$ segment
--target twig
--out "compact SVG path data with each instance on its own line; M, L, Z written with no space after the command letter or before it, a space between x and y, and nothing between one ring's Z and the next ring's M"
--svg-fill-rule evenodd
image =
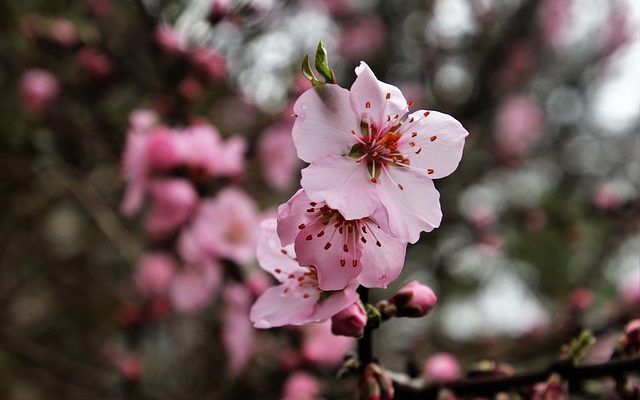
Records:
M364 333L362 338L358 342L358 355L360 364L363 368L372 361L373 357L372 331L370 327L365 327ZM360 295L360 299L364 305L368 302L368 295L369 289L364 287L357 288Z
M576 366L566 361L559 361L546 368L528 373L516 374L508 377L490 378L468 378L445 384L427 384L422 380L414 380L403 374L388 371L389 376L393 379L396 392L396 400L429 399L435 399L440 391L444 389L448 390L459 396L466 396L470 395L479 396L490 395L545 381L551 374L556 373L569 382L570 386L575 383L591 379L600 378L634 372L640 372L640 357L611 361L599 364Z

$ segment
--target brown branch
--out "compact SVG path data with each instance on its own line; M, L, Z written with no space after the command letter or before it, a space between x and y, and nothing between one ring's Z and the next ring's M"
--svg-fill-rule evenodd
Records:
M556 362L544 369L505 377L479 378L467 378L445 384L428 384L422 379L412 379L402 373L388 372L389 376L393 379L396 392L396 400L436 399L441 390L446 389L459 396L478 396L493 395L497 393L519 388L544 381L553 373L557 374L567 381L570 385L587 380L612 376L633 372L640 372L640 357L630 358L631 359L616 360L598 364L576 366L566 361Z

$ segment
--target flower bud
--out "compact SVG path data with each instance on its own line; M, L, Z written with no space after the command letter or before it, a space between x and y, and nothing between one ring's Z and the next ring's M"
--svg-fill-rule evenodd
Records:
M460 375L460 365L455 357L448 353L436 353L426 360L424 370L423 372L426 377L439 382L449 382L457 379Z
M394 392L393 383L381 367L377 364L373 363L369 363L360 377L359 383L360 389L360 398L363 400L392 400L394 396Z
M136 267L136 272L134 280L139 291L146 295L158 295L163 294L167 291L177 267L172 257L166 253L158 252L147 254L141 258Z
M587 288L578 288L571 293L570 298L570 303L573 308L577 311L584 311L588 309L592 305L593 301L593 293Z
M22 106L28 113L36 114L45 111L59 93L59 85L58 80L53 74L48 71L39 69L33 69L28 71L22 76L20 84L20 93Z
M389 304L394 304L397 308L397 316L402 317L421 317L427 315L430 310L437 304L437 297L433 291L427 286L420 283L414 280L408 283L399 290L393 297L389 299Z
M358 300L350 306L344 309L332 317L332 321L331 330L334 335L349 336L358 338L362 336L367 322L367 315L362 303Z
M317 397L320 391L320 384L316 378L307 373L298 371L290 375L285 382L283 390L283 400L305 400L318 398Z

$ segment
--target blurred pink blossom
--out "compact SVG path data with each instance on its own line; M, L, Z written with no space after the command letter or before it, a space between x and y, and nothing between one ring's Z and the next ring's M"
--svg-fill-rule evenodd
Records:
M331 322L327 321L322 323L309 324L303 327L303 336L302 355L306 361L328 368L333 368L341 364L346 353L351 350L356 342L354 338L334 335L331 331Z
M159 119L157 114L152 110L143 108L139 108L132 111L129 116L129 123L131 131L136 132L144 132L148 131L157 124Z
M73 23L66 19L57 18L50 21L50 33L53 40L64 46L70 47L79 41L79 36Z
M181 161L187 166L196 170L202 170L208 174L213 175L227 176L240 174L243 170L244 166L244 155L246 148L246 142L243 137L237 136L223 141L217 129L213 126L209 124L195 124L182 132L177 139L180 145L182 157Z
M111 0L91 0L89 7L91 13L98 18L105 18L111 15L113 11L113 5Z
M208 13L207 18L210 23L214 25L216 24L226 17L231 13L233 5L231 0L211 0Z
M94 48L87 47L80 50L76 53L76 59L79 65L94 77L100 79L104 78L111 74L114 67L109 57L105 54Z
M239 284L229 284L225 286L224 293L225 307L224 324L222 330L222 339L226 349L228 358L228 368L231 375L236 375L242 371L247 365L250 360L253 350L254 330L249 319L249 314L252 303L252 294L248 288Z
M255 327L263 329L287 325L303 325L312 322L325 321L341 310L353 303L357 297L356 291L357 283L352 281L345 289L329 292L323 292L319 289L316 271L312 268L302 267L298 264L293 246L282 247L276 232L276 221L272 219L262 222L257 251L257 257L261 268L273 275L281 284L268 289L260 296L252 307L250 317Z
M181 241L183 256L189 260L196 261L201 257L220 257L228 259L240 264L248 263L255 258L257 241L261 217L254 200L241 190L231 187L227 187L219 192L215 198L202 201L198 211L191 225L183 231Z
M426 360L423 373L428 379L432 379L438 382L449 382L457 379L460 377L461 371L460 365L457 359L452 355L448 353L436 353Z
M254 297L258 297L272 285L272 279L265 273L261 270L254 270L249 273L246 279L246 284L249 289Z
M495 138L498 150L501 155L510 158L519 158L525 155L535 143L537 143L544 135L544 116L543 112L536 102L530 97L525 95L510 95L501 103L497 111L495 122Z
M199 266L193 265L189 265L187 269L181 271L175 274L170 286L169 291L170 299L175 310L179 312L188 313L194 313L202 310L210 303L216 293L221 281L221 271L219 265L209 264L204 264Z
M605 57L612 54L618 49L628 43L633 37L633 31L638 28L633 27L630 21L629 9L620 2L616 2L612 10L609 11L607 22L604 27L606 31L605 39L601 48L601 55Z
M283 400L312 400L317 399L321 389L319 380L308 373L301 371L294 371L287 379L284 384L282 395Z
M180 54L185 50L186 46L186 42L182 36L171 26L167 25L159 25L156 29L154 34L154 38L156 42L163 50L169 54L175 55Z
M191 101L195 101L199 99L203 94L203 90L202 86L198 80L192 77L187 77L180 82L178 89L180 93L186 100Z
M141 363L139 358L137 355L126 353L128 354L122 354L117 356L115 360L115 365L118 371L125 380L132 381L136 380L139 378L141 371Z
M584 287L576 289L571 293L569 298L571 306L576 310L583 311L587 309L592 305L593 301L593 295L592 291Z
M340 32L340 38L339 51L343 56L356 59L368 57L374 53L383 46L386 38L386 28L380 17L374 14L370 14L349 23L345 25Z
M635 306L640 308L640 282L637 281L637 279L633 279L629 282L621 289L621 297L628 305Z
M367 322L367 314L361 302L359 300L354 303L333 316L331 320L331 330L334 335L348 336L358 338L362 336Z
M134 279L136 286L141 293L150 296L162 295L166 293L171 283L174 273L177 268L175 260L170 254L162 252L157 252L144 255L137 263L136 267L136 271Z
M60 91L58 79L49 71L41 69L32 69L25 72L22 76L20 84L20 88L21 102L22 106L26 112L35 114L43 112L49 107Z
M593 193L593 204L599 209L604 211L616 209L620 206L622 200L620 194L616 185L606 183L602 183L597 186Z
M542 33L543 38L546 44L554 48L560 46L563 42L567 33L571 27L571 8L573 5L573 0L566 0L562 1L552 0L542 0L538 8L538 20Z
M190 52L189 59L196 69L207 79L212 82L220 81L225 76L226 68L226 60L222 55L211 49L200 47L194 49Z
M294 179L297 175L301 164L297 157L296 152L291 135L291 124L279 123L266 129L262 134L258 143L258 152L264 178L269 185L275 189L280 191L284 191L290 188Z
M191 215L196 205L198 198L198 194L190 182L186 179L174 178L172 179L161 179L155 180L151 183L150 188L151 208L145 219L145 227L149 235L153 238L161 238L174 231L184 224Z

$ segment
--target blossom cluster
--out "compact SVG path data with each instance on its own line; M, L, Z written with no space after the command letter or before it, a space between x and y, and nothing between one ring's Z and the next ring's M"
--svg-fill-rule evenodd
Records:
M410 111L410 104L398 88L378 80L368 65L363 62L355 69L357 78L349 90L332 83L315 85L300 96L293 107L295 120L292 135L298 157L309 165L302 170L301 189L277 209L277 218L263 222L258 254L260 265L281 283L269 289L257 300L251 311L251 319L255 327L264 328L324 321L334 316L334 332L357 336L366 319L356 291L358 287L384 288L399 277L403 267L407 244L417 242L422 232L430 232L441 224L442 217L439 194L432 181L450 175L460 162L467 132L457 120L447 114L424 110ZM435 302L435 295L429 291L427 302Z

